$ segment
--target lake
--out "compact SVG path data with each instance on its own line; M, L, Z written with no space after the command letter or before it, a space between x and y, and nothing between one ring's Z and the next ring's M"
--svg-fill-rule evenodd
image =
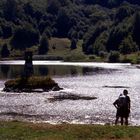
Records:
M81 62L78 63L54 61L34 61L34 75L40 75L44 76L48 75L52 77L59 85L64 90L58 91L54 91L38 93L4 93L2 90L4 86L4 82L9 79L15 78L20 76L23 72L23 67L24 61L0 61L0 120L16 120L23 121L40 122L44 122L54 124L63 123L86 124L110 124L114 123L116 112L113 102L117 99L120 93L125 89L129 90L129 95L131 99L131 112L130 116L129 121L131 125L140 125L140 119L139 121L140 113L140 66L136 65L125 64L97 63L88 63ZM62 95L64 94L72 94L76 95L94 97L98 97L94 100L61 100L51 101L50 98L57 95Z

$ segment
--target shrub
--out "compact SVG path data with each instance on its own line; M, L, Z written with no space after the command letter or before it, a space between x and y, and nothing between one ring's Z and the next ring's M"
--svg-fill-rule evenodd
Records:
M93 55L89 56L90 61L91 60L93 60L97 57L94 55Z
M120 53L117 51L111 51L108 59L109 59L109 62L116 63L114 62L119 62L120 60Z
M107 52L101 51L100 50L99 55L101 58L105 58L107 56Z

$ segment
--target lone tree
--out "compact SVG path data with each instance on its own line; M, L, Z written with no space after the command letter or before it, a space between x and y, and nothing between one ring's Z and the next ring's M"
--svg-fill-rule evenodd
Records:
M13 47L13 48L21 50L26 50L24 49L34 46L32 45L37 45L39 42L39 33L31 26L33 25L27 24L26 25L17 27L17 29L16 29L14 34L11 40L11 44Z
M7 44L4 44L2 47L1 52L1 56L2 58L9 57L10 53L8 49Z
M47 37L44 33L40 41L40 44L38 50L38 54L43 55L47 53L49 49L49 42Z
M33 69L33 64L32 59L33 53L30 51L26 51L25 54L25 60L24 71L24 75L26 78L32 76L33 72L34 74Z

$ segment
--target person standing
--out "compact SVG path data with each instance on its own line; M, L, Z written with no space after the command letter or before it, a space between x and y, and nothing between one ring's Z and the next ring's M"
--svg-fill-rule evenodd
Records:
M125 96L124 108L123 111L124 111L125 125L128 125L128 118L130 113L131 103L130 97L128 95L128 91L126 89L123 91L123 95Z
M118 123L119 117L121 120L121 125L123 125L123 120L124 114L123 110L124 111L123 107L125 98L126 97L122 94L120 94L118 99L116 100L115 101L113 104L116 108L117 109L116 116L115 125L119 124Z
M124 91L123 89L123 94L120 94L119 98L112 104L116 107L117 111L116 116L115 124L116 126L120 117L121 119L121 125L123 125L125 123L125 125L128 125L128 119L130 112L130 106L131 108L130 103L131 103L130 98L128 95L128 91L125 89ZM125 122L124 121L125 118Z

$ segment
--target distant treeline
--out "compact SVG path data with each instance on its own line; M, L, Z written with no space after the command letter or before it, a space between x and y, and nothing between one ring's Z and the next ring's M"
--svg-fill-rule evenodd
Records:
M69 38L71 41L70 49L76 49L77 41L79 40L83 40L82 49L85 54L90 54L103 55L106 53L113 51L117 51L123 54L128 54L134 52L139 51L140 47L140 41L139 37L140 29L140 1L136 0L72 0L0 0L0 20L1 56L3 57L7 57L12 54L16 50L25 50L26 48L30 48L34 46L38 46L38 54L47 54L49 48L49 44L48 40L52 37ZM6 42L3 43L3 39L8 41Z

